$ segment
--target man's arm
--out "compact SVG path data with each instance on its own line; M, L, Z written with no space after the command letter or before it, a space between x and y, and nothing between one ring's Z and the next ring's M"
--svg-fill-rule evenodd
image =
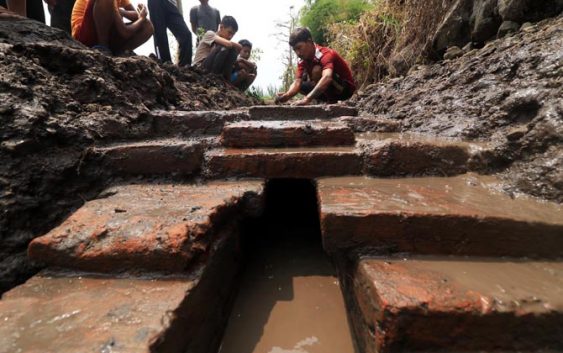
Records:
M316 98L326 91L332 82L333 78L332 79L333 70L329 68L322 70L322 77L309 94L299 101L295 102L295 105L306 105L310 104L312 100Z
M198 35L197 28L197 7L193 7L190 11L190 22L192 31L196 36Z
M278 103L282 103L286 102L293 97L299 93L301 87L302 79L300 78L296 78L296 79L285 93L278 93L276 97L275 98L275 102Z
M255 72L257 68L256 64L252 62L241 57L237 58L237 62L238 62L240 66L246 69L250 72Z
M135 21L139 18L139 14L138 13L132 4L128 4L128 5L122 8L119 8L119 13L120 11L121 16L131 21Z
M130 24L125 24L120 13L116 3L114 3L114 22L115 28L119 34L121 36L126 39L129 38L137 32L144 24L147 20L148 11L145 5L141 4L137 5L138 16L137 20Z
M230 41L224 38L219 36L220 35L215 35L214 42L219 45L223 46L227 48L234 48L238 53L242 49L242 45L238 44L240 43Z

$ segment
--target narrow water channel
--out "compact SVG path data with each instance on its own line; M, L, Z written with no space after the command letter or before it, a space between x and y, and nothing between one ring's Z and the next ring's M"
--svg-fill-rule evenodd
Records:
M334 268L322 249L319 222L314 184L305 180L275 180L269 182L266 189L266 208L264 216L246 236L244 247L247 253L247 264L241 279L239 292L234 305L219 352L228 353L352 353L354 349L344 303Z

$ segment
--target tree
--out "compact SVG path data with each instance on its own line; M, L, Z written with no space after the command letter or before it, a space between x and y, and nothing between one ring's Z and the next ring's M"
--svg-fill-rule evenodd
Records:
M282 58L285 69L280 78L282 81L282 91L287 91L287 90L293 81L296 67L296 59L293 50L289 45L289 38L291 34L297 26L298 18L294 11L294 7L292 5L289 9L289 19L285 21L276 23L276 25L278 32L274 35L280 44L287 47L287 52L285 50Z
M321 44L327 44L327 38L326 34L328 26L334 23L341 22L357 22L362 14L367 10L373 6L368 0L306 0L306 5L301 9L300 16L300 22L311 30L314 41Z

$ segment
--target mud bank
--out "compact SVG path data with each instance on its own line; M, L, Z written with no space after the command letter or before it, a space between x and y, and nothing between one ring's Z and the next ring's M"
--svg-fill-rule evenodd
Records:
M481 50L472 50L459 58L432 65L414 67L405 77L392 79L369 86L353 102L366 114L373 114L400 122L402 132L414 132L447 137L461 137L465 139L490 142L497 145L493 152L483 156L490 171L504 171L504 177L512 186L512 191L519 191L559 202L563 202L563 188L562 177L563 157L561 146L563 139L563 97L562 79L563 61L563 16L543 21L521 30L510 37L490 42Z
M87 178L80 168L85 150L102 142L140 138L152 134L152 121L146 116L150 110L189 110L230 109L257 103L240 92L228 87L217 77L205 75L195 69L180 69L171 65L161 65L146 57L111 58L89 49L70 38L66 33L31 20L19 20L0 18L0 25L0 122L0 267L0 293L36 270L25 258L25 250L29 241L52 227L72 210L94 196L110 180L101 171L91 170Z

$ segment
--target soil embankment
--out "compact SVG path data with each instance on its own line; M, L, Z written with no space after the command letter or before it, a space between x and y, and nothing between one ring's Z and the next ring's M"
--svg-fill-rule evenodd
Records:
M0 22L0 120L0 245L0 293L9 288L16 282L26 279L33 269L24 255L29 241L49 229L68 212L96 194L104 182L103 176L90 173L89 179L79 172L84 150L100 143L148 137L151 132L151 123L146 114L154 110L220 110L257 104L244 94L227 86L219 79L191 69L181 69L171 65L160 65L148 57L109 58L74 41L66 33L31 20L1 17Z
M432 65L414 67L405 77L390 79L367 87L354 102L364 113L373 114L400 122L402 131L489 142L495 146L493 151L482 156L482 166L489 172L502 172L514 191L519 191L559 202L563 201L563 116L563 16L524 28L512 36L490 42L483 49L473 50L454 60L448 60Z

